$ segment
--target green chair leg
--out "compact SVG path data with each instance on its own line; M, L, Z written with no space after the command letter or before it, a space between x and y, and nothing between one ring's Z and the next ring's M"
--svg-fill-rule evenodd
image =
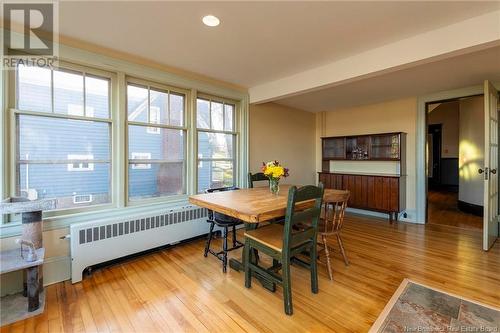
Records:
M317 247L315 242L314 242L311 248L310 253L310 262L311 282L311 289L312 293L317 294L318 292L318 281L317 260Z
M251 248L248 239L246 239L245 242L244 251L243 255L244 259L243 264L244 262L245 280L245 287L247 288L251 288L251 284L252 274L250 267L251 257L250 259L251 253Z
M292 296L291 282L290 267L291 267L290 262L290 258L284 258L282 262L282 271L283 287L284 303L284 307L285 313L288 315L293 315Z

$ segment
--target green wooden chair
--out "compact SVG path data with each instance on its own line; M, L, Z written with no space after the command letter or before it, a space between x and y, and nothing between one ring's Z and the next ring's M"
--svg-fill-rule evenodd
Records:
M318 293L317 259L317 249L316 242L324 189L322 182L318 187L310 185L297 189L294 185L289 190L285 221L284 225L272 224L253 230L249 230L245 232L244 264L245 268L245 286L250 289L252 274L257 274L261 277L283 286L284 304L285 313L290 316L293 312L292 301L290 268L291 258L300 253L308 252L309 256L308 267L311 273L311 289L313 293ZM281 263L282 276L277 273L274 266L267 269L258 265L251 257L252 250L256 250L267 255ZM296 203L314 199L314 206L301 210L296 210ZM297 230L292 227L298 224L308 226Z
M269 186L269 179L261 172L253 174L249 172L248 175L248 184L249 188L254 188L254 182L262 181L266 181L268 184Z

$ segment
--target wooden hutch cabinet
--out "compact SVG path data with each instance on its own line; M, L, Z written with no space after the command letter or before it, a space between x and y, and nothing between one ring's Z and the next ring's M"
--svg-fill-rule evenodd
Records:
M399 213L405 210L406 198L406 133L398 132L396 133L389 133L353 136L335 137L328 137L322 138L322 172L319 172L319 179L327 188L349 190L351 194L348 205L350 207L388 213L390 221L398 218ZM330 171L330 165L336 161L356 161L356 163L365 163L369 161L378 161L397 162L399 171L397 174L344 172Z

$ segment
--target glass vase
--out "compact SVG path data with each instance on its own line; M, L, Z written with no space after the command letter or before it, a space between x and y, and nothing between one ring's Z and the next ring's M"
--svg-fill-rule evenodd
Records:
M270 179L269 188L270 186L270 192L275 195L278 195L279 193L280 188L279 187L279 179Z

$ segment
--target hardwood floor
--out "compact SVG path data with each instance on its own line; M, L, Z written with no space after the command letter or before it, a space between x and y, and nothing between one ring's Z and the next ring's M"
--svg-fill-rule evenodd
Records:
M500 307L500 246L498 242L488 254L481 250L481 235L478 231L438 225L416 225L401 223L390 225L387 221L351 215L347 217L343 237L350 264L347 268L337 250L333 259L334 281L329 281L325 267L320 265L319 294L315 295L310 292L309 272L299 267L292 267L292 280L294 316L284 315L281 288L273 295L254 281L251 289L245 289L243 274L231 270L226 274L222 273L220 262L213 257L203 258L203 240L181 245L96 271L81 283L73 285L68 281L47 287L47 308L42 315L1 328L1 332L151 332L159 331L222 332L301 332L305 331L366 332L405 277L487 304Z
M483 224L483 219L482 217L462 212L457 208L458 193L443 191L433 191L429 190L428 195L428 223L433 224L446 225L464 228L469 228L478 230L482 230Z

